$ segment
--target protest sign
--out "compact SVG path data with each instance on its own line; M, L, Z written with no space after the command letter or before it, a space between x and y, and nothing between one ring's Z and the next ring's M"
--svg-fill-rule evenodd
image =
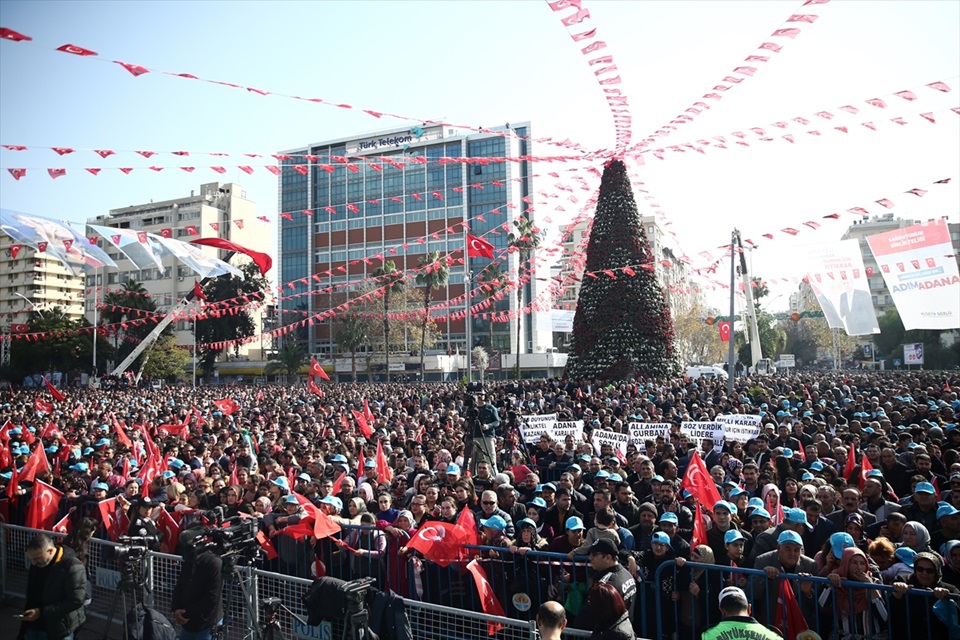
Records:
M592 439L595 451L599 456L601 453L601 447L606 444L610 445L623 456L626 456L627 446L630 440L630 433L620 433L609 431L603 431L595 428L592 434Z
M547 435L553 438L551 430L557 421L557 414L553 414L521 416L521 419L523 423L520 429L525 443L538 443L542 435Z
M724 440L724 423L716 422L691 422L683 421L680 428L681 433L687 435L691 444L695 444L699 451L702 439L712 439L716 447L722 447Z
M724 435L726 440L744 443L751 439L755 438L760 433L761 425L761 416L757 415L743 414L734 414L717 416L716 421L722 423Z
M579 443L583 441L583 434L584 424L581 419L580 421L556 421L550 428L550 434L554 441L564 441L567 435L572 435L575 443Z
M647 440L655 440L659 437L668 437L672 423L646 423L632 422L628 425L632 442L642 448Z

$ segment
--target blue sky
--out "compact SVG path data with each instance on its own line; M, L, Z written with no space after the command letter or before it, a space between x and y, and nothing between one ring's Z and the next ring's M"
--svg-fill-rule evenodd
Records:
M52 2L0 2L0 25L34 37L34 43L0 42L0 143L34 146L270 153L312 142L405 124L355 112L150 73L136 78L109 61L117 60L260 88L426 118L486 127L530 119L535 136L570 138L592 148L612 147L614 128L591 70L546 2ZM958 221L960 181L932 189L924 199L895 198L899 192L960 174L960 116L942 111L960 105L960 1L833 2L801 8L801 1L585 2L594 25L618 64L630 101L637 140L669 121L732 71L793 12L820 15L795 40L779 39L785 49L669 141L673 144L745 129L854 103L862 109L846 135L824 128L821 138L795 132L797 142L751 143L751 147L674 155L635 168L639 177L656 201L671 221L682 250L692 256L726 242L734 224L750 238L888 196L896 202L895 214L923 219L944 215ZM0 149L0 167L30 167L29 176L17 182L4 170L0 176L1 207L80 222L119 206L177 197L216 179L240 182L261 213L277 220L277 179L261 168L251 177L232 168L222 177L209 170L87 174L82 167L133 167L256 163L225 158L118 155L104 160L90 152L63 157L42 149L16 153ZM837 239L853 216L810 232L764 244L753 256L757 274L774 279L793 275L783 252L807 243ZM910 103L895 98L883 113L870 113L861 101L911 87L921 99ZM99 60L84 59L52 50L66 42L98 51ZM45 167L68 167L68 175L53 181L46 176ZM937 79L954 89L945 95L922 87ZM917 113L936 111L936 125L919 119ZM876 133L858 125L867 118L877 121ZM888 122L892 116L907 118L906 127ZM785 295L770 308L785 306Z

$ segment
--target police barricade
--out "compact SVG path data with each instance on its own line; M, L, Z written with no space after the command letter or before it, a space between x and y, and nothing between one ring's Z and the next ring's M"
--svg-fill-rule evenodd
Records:
M306 640L331 640L342 637L343 621L334 621L313 626L306 624L307 615L302 600L314 579L280 574L267 570L241 566L224 581L224 639L229 640L244 640L255 637L255 630L263 623L262 604L265 599L278 598L292 613L281 611L278 621L287 638ZM526 620L484 615L478 606L471 608L445 606L439 603L423 602L414 597L405 600L406 612L415 638L443 640L482 640L490 637L490 630L498 626L497 637L509 640L536 640L537 636L533 616ZM121 572L116 559L118 544L94 538L89 544L87 566L92 586L92 600L87 609L88 617L104 620L108 617L115 594L120 593ZM0 594L24 598L29 567L25 554L27 542L39 531L0 523ZM146 603L165 615L171 617L170 604L182 561L179 556L152 552L146 555ZM132 604L129 594L122 594L112 621L117 626ZM589 637L589 633L570 630L564 637ZM341 579L353 580L352 571L345 568ZM110 637L119 638L122 631L115 629ZM44 531L58 540L63 536Z
M719 591L727 586L738 586L743 589L752 608L752 616L762 623L780 629L787 638L794 638L803 631L813 631L821 638L864 638L877 639L909 636L917 640L933 640L939 629L947 630L951 625L938 623L933 607L939 600L932 591L909 589L898 599L893 586L841 580L838 587L826 577L782 573L771 579L764 570L687 562L680 568L673 559L660 563L652 576L638 581L638 600L647 602L646 611L652 614L634 618L637 635L684 640L700 637L704 629L720 621ZM960 606L960 596L949 596L947 600Z

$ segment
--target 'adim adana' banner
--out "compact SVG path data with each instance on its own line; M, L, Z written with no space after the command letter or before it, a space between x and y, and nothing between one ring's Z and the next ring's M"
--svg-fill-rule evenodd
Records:
M960 278L946 220L939 220L869 236L867 240L906 330L960 328Z

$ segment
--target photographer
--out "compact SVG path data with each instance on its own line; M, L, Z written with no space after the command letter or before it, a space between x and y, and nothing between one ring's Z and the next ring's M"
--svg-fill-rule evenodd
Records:
M182 628L180 640L211 640L213 627L221 620L221 596L223 589L222 560L212 548L201 548L195 559L189 561L185 560L172 595L171 606L175 620ZM192 544L191 540L182 541L183 545Z
M494 475L497 473L496 455L496 430L500 424L499 412L495 406L487 399L486 394L482 389L475 394L476 402L480 406L475 415L472 419L473 423L472 427L473 445L470 458L470 472L476 475L478 462L488 462L490 466L490 473Z

